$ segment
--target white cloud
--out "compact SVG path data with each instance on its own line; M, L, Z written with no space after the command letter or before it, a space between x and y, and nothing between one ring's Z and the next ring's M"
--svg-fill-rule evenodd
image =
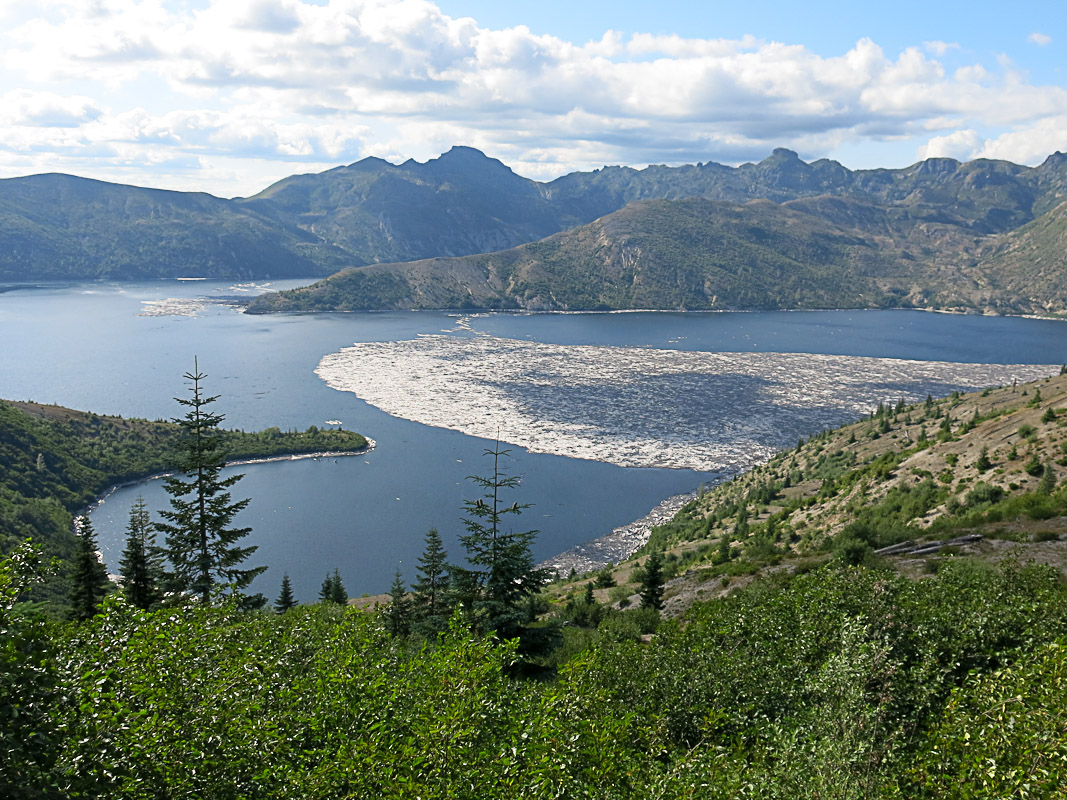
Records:
M923 46L927 51L939 57L944 57L949 51L961 49L959 43L951 43L940 41L925 41Z
M1067 112L1061 115L1044 118L1029 126L1000 135L985 142L975 155L981 157L1005 159L1018 163L1037 164L1054 151L1067 152Z
M953 158L962 161L973 159L983 143L978 133L974 129L956 130L948 135L934 137L918 149L917 156L919 160L942 157Z
M24 89L17 89L0 96L0 124L36 127L76 127L99 117L102 112L90 98L82 96L63 96L50 92L36 92Z
M1067 116L1067 90L1033 85L1006 59L999 68L964 63L947 70L941 59L950 52L957 63L965 52L958 44L930 40L891 57L868 37L837 57L821 56L801 45L747 38L736 40L606 32L600 40L577 44L517 27L493 31L468 18L450 19L428 0L209 0L196 4L146 0L60 0L36 5L1 35L9 101L0 113L0 149L45 148L59 160L112 152L116 165L158 159L161 153L208 176L211 165L227 158L227 176L243 158L257 171L270 158L321 163L370 155L426 158L456 143L471 144L539 177L608 164L760 159L779 144L819 157L848 142L913 140L940 132L920 146L925 154L960 154L994 148L1026 153L1053 137L1054 121ZM61 127L66 135L40 133L46 126ZM137 95L150 83L157 96Z
M1028 41L1042 47L1046 46L1052 42L1052 37L1040 32L1033 32L1028 36Z

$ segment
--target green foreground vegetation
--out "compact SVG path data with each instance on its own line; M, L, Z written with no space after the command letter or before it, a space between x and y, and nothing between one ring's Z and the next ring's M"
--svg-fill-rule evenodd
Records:
M1057 798L1067 794L1067 582L1055 557L1067 504L1056 470L1067 465L1067 375L1045 381L912 405L883 405L867 420L813 437L740 478L701 494L629 562L538 588L543 578L528 558L532 532L502 534L522 506L505 497L514 487L495 448L491 476L474 479L483 496L465 504L467 565L451 566L435 531L430 531L411 593L396 579L388 605L365 610L349 602L336 572L323 583L322 603L296 606L284 586L273 610L249 610L237 594L197 602L193 591L137 607L115 591L83 622L58 621L19 601L41 584L45 558L30 545L18 545L0 565L0 795L11 797L246 798L942 798ZM877 549L907 540L934 543L971 531L1011 547L991 553L970 545L917 556L882 554Z
M58 623L21 613L15 604L18 566L8 561L0 572L4 605L0 613L0 787L6 797L361 798L994 797L1061 797L1067 772L1067 596L1060 576L1049 567L989 567L959 561L921 582L866 567L824 567L790 579L761 582L722 601L699 603L680 622L664 623L650 643L604 638L568 660L554 677L537 680L516 676L517 642L474 634L461 614L438 639L420 644L388 633L382 616L325 603L272 614L198 605L142 613L113 594L100 614L84 624Z

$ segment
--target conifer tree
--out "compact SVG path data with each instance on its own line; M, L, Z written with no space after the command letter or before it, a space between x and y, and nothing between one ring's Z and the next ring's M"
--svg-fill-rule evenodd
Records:
M404 587L399 569L395 573L390 593L391 601L386 617L386 627L392 636L406 636L410 629L410 616L411 606Z
M283 575L280 593L274 605L277 613L281 614L297 606L292 590L290 579L287 573Z
M730 541L729 537L724 531L720 536L716 554L712 562L717 565L730 561L731 555Z
M417 578L412 587L413 591L412 611L417 620L427 622L431 628L435 628L435 622L441 622L443 627L444 616L447 611L448 570L447 555L440 535L436 528L432 528L426 533L424 550L418 559Z
M653 551L645 562L640 592L642 607L650 607L660 611L663 606L664 579L662 569L662 559L659 551Z
M81 518L78 535L78 547L73 563L70 600L72 620L83 621L92 618L98 611L100 603L107 594L110 584L105 565L100 561L97 552L98 546L96 536L91 521L87 516Z
M235 517L249 503L248 499L234 501L229 490L243 475L220 478L225 456L218 434L218 427L225 417L209 409L219 396L205 396L201 384L205 377L194 359L194 371L182 376L192 383L190 398L174 398L188 410L184 417L172 420L182 428L183 438L178 468L184 474L168 478L163 487L170 496L171 509L160 513L165 521L156 527L166 535L165 551L171 567L170 577L176 590L197 595L206 605L215 586L230 584L237 590L247 587L266 567L243 568L242 564L257 548L253 546L239 547L238 543L252 529L230 527Z
M1044 465L1044 469L1036 492L1043 495L1048 495L1052 494L1056 486L1056 474L1051 460Z
M331 576L328 573L320 589L320 601L341 605L346 605L348 600L348 595L341 578L339 572L336 568Z
M747 507L743 506L738 512L734 532L734 537L738 539L743 539L748 536L750 529L748 521L748 514Z
M131 605L146 611L162 599L163 564L161 556L155 542L155 530L143 497L139 496L131 509L127 530L126 545L120 560L120 571L123 593Z
M503 639L517 635L526 615L522 605L525 598L539 591L547 579L547 571L536 568L531 549L537 534L535 530L516 532L506 529L510 515L518 515L531 505L516 503L506 506L502 496L505 490L518 488L520 478L503 474L500 458L510 454L497 443L494 448L485 450L485 455L493 457L493 469L490 477L472 475L467 477L483 490L482 497L465 503L467 534L459 537L473 570L452 568L462 586L477 587L478 593L473 606L484 616L483 624L486 630L495 630Z

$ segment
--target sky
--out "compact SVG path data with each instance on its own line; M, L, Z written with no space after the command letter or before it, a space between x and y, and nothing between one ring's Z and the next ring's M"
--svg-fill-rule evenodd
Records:
M0 0L0 179L53 171L157 188L203 191L225 197L248 196L291 174L317 172L373 155L396 163L434 158L454 145L473 146L536 181L602 166L759 161L778 146L796 150L803 159L834 158L849 168L902 167L928 157L999 158L1034 166L1056 150L1067 151L1067 9L1061 0L998 2L935 0L876 3L763 0L536 0L33 0Z

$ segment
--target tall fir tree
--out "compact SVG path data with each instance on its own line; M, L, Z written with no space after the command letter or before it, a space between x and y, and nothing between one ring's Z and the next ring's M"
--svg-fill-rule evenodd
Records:
M137 608L147 610L161 601L163 594L161 586L164 572L162 558L155 541L155 530L143 497L139 496L131 509L127 530L126 544L120 560L120 572L123 592L128 601Z
M292 609L298 605L293 594L290 579L286 572L283 577L279 596L275 602L274 606L277 613L281 614Z
M662 558L659 551L653 551L646 560L644 567L640 590L642 607L649 607L660 611L663 607L664 579L662 565Z
M1037 489L1037 493L1043 495L1051 495L1054 491L1056 486L1057 478L1051 459L1044 465L1044 469Z
M328 573L320 589L320 600L339 605L346 605L348 600L348 595L341 578L339 570L335 569L332 575Z
M85 515L81 520L78 533L78 547L74 558L71 578L70 609L71 618L80 621L87 620L95 616L111 585L105 565L101 562L97 554L98 545L94 529L89 518Z
M436 528L432 528L426 533L424 550L418 559L417 578L413 586L412 613L416 620L433 630L444 629L444 618L448 609L448 588L449 584L447 554L440 535Z
M410 632L411 612L411 606L404 587L399 569L395 573L390 593L391 601L386 616L386 627L392 636L405 636Z
M519 477L506 475L502 470L500 460L511 453L497 444L484 452L493 459L492 475L488 477L472 475L467 477L483 490L482 498L464 502L466 517L463 521L468 533L460 537L471 568L453 568L461 584L478 590L474 606L485 630L495 630L503 639L518 635L527 615L522 602L530 595L540 591L548 576L548 571L536 568L531 549L537 534L536 530L516 532L506 529L509 517L521 514L530 504L504 504L503 491L519 487Z
M229 585L238 591L248 586L266 567L245 568L241 565L257 548L253 546L240 547L237 543L251 532L250 528L230 528L235 516L249 503L248 499L234 501L229 490L244 475L220 476L225 457L217 430L225 417L209 410L219 396L205 396L201 385L206 376L198 370L198 362L194 360L194 371L182 376L191 383L190 398L174 398L188 410L184 417L172 420L181 427L183 436L177 467L183 475L168 478L163 485L170 497L171 509L160 513L165 521L156 527L167 536L165 549L171 568L170 576L176 590L197 595L206 604L216 586Z

